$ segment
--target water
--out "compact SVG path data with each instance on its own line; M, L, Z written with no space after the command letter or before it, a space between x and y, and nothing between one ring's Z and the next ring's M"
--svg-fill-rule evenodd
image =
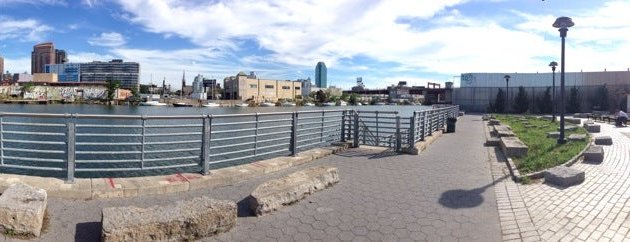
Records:
M199 172L201 160L201 119L187 119L146 120L146 125L158 127L142 129L142 119L88 119L82 118L76 120L76 161L76 177L115 177L169 174L177 172ZM252 162L277 156L289 155L289 140L291 128L291 114L269 116L259 116L260 124L220 125L224 123L254 121L256 116L221 118L214 118L212 123L210 162L227 161L210 165L212 169ZM3 161L5 165L17 165L38 168L44 167L55 168L57 171L41 171L7 167L0 168L0 172L45 176L64 177L66 173L65 119L10 117L5 116L2 120L3 124ZM24 113L91 114L126 115L156 115L165 116L190 115L264 113L281 112L352 109L364 111L398 111L401 117L410 117L413 112L429 108L425 106L372 106L298 107L216 108L194 107L148 106L119 106L64 104L36 105L0 104L0 112ZM300 114L298 125L298 146L303 146L298 151L314 148L338 140L341 132L341 112L332 112L324 114L318 113ZM60 124L60 127L44 127L11 125L10 123L41 123ZM170 125L189 125L189 127L160 127ZM161 136L161 134L183 133L177 136ZM165 169L161 166L185 166L191 166ZM42 150L46 152L27 152L23 150ZM163 160L163 159L187 157L177 160ZM34 143L22 143L29 140L40 142ZM80 125L96 125L101 127L88 127ZM42 135L58 133L63 135ZM256 134L258 138L247 137ZM235 137L244 137L239 139L229 139ZM147 135L142 139L143 131ZM59 142L51 144L43 142ZM105 169L120 169L110 171ZM282 120L271 122L263 121Z

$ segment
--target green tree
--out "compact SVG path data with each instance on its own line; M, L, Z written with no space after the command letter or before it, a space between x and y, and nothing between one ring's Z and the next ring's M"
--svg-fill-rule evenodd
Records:
M505 95L502 89L500 88L499 87L495 100L494 107L494 111L497 113L505 113Z
M328 102L329 98L330 98L327 93L322 90L318 90L315 95L315 100L319 103L323 103Z
M107 101L110 102L115 98L116 90L120 88L120 81L116 80L108 80L107 83Z
M553 103L551 95L551 87L547 87L547 88L543 95L537 99L537 108L540 113L550 113L553 111L552 108Z
M149 90L150 85L140 84L140 93L147 94L150 92L150 88Z
M347 102L349 98L349 95L346 93L342 93L341 97L339 98L342 100Z
M606 85L603 85L598 88L596 95L593 99L594 99L593 103L596 107L595 108L602 111L608 111L609 107L608 100L608 90Z
M519 86L518 92L515 99L513 106L514 111L517 113L524 113L528 111L529 107L529 101L524 87L523 86Z
M580 111L580 103L578 95L578 91L577 87L572 87L570 91L569 101L568 102L566 108L568 113L576 113Z
M23 99L25 94L25 93L30 92L32 92L34 88L34 86L33 82L27 82L26 84L25 82L22 88L22 92L21 93Z
M358 102L358 95L356 93L352 93L349 98L349 103L352 105L356 105Z

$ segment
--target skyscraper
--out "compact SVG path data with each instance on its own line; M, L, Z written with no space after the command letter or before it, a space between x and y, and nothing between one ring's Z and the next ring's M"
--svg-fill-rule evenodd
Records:
M67 55L65 50L61 50L57 49L55 51L55 64L63 64L68 62L68 60Z
M327 70L326 66L324 62L318 62L315 69L315 83L318 88L326 88L327 86Z
M45 73L45 68L44 70L46 64L56 64L55 59L56 61L56 53L52 42L46 42L35 45L32 53L32 57L31 61L32 63L31 70L31 74L40 73Z
M139 83L140 67L139 63L133 62L125 62L120 59L114 59L114 60L107 62L94 61L92 62L80 64L80 82L105 82L110 80L115 81L120 81L121 87L127 89L139 87Z

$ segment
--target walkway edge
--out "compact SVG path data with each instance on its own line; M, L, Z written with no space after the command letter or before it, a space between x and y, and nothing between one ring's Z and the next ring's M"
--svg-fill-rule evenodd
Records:
M97 199L130 197L165 194L190 191L202 188L228 186L248 179L282 170L310 162L347 149L352 145L347 143L335 143L327 147L313 149L301 152L294 156L278 157L246 164L213 170L206 176L196 173L182 173L159 176L124 178L97 178L75 179L74 184L66 184L64 180L57 178L9 174L0 174L0 191L3 191L12 184L21 182L28 185L46 190L50 197L70 199Z

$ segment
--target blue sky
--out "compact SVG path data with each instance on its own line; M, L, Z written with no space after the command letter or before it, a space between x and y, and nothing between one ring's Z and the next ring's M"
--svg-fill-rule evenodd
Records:
M5 69L14 72L30 71L30 53L35 43L52 40L57 48L67 50L71 63L118 58L141 63L141 83L160 83L164 77L177 88L184 69L189 83L196 74L221 79L241 71L255 71L263 79L283 79L314 78L314 67L318 61L326 61L330 84L346 88L354 85L356 77L361 76L368 87L377 88L403 81L416 85L425 85L427 81L438 82L457 80L461 72L547 72L550 61L559 59L560 41L557 30L550 26L557 16L571 16L577 25L569 30L567 42L567 71L626 70L630 65L630 22L626 16L630 10L630 1L502 0L340 0L336 1L240 0L225 1L177 0L0 0L0 55L5 58Z

